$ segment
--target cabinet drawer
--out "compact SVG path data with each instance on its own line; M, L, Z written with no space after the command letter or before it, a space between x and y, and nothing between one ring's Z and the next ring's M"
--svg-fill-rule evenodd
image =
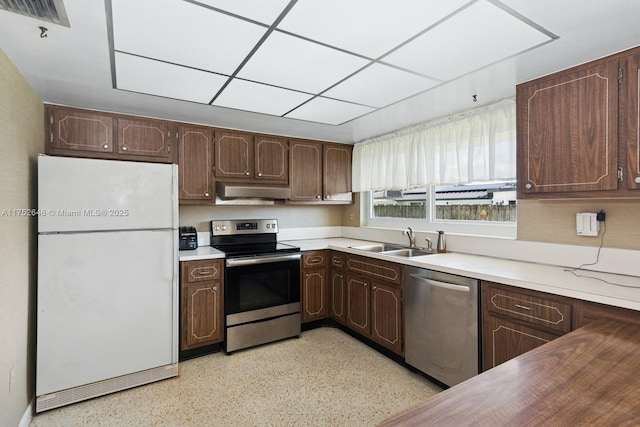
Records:
M343 269L345 265L345 255L343 254L337 253L333 253L331 254L330 263L330 267L334 269Z
M541 296L531 295L527 293L522 293L491 286L487 286L486 291L485 298L487 302L486 306L489 311L498 314L550 329L562 332L569 332L571 328L571 312L572 308L571 304L558 301Z
M364 275L373 279L383 280L400 286L402 282L402 265L366 257L353 256L349 256L346 261L347 270L356 273L360 275Z
M222 269L222 265L221 261L203 260L199 260L197 261L187 261L185 270L186 281L190 283L197 282L215 280L219 280L221 277Z
M327 264L327 252L323 250L318 251L310 251L302 253L302 269L310 268L325 267Z

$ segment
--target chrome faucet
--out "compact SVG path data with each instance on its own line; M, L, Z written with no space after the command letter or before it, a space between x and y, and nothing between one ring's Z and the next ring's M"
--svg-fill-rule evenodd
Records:
M415 234L411 228L409 226L407 229L403 231L403 234L407 235L409 239L409 247L411 248L415 248Z
M432 242L430 238L426 237L425 236L425 240L427 243L427 248L428 250L432 250Z

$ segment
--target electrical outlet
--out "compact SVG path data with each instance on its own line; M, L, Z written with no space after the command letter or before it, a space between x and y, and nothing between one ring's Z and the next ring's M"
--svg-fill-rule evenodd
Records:
M597 220L597 213L576 213L576 231L579 236L598 236L599 228L599 224Z

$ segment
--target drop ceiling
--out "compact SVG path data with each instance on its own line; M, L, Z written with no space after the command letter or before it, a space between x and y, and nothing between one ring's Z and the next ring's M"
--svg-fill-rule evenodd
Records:
M105 0L64 0L69 28L0 10L0 46L46 102L149 116L225 127L351 143L433 118L514 96L517 83L640 44L640 32L632 19L640 13L640 5L624 0L597 1L503 0L405 0L398 2L375 0ZM48 28L47 37L40 38L40 24Z

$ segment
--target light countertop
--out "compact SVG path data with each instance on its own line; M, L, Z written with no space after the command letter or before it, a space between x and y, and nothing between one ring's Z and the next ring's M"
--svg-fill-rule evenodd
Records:
M457 253L436 254L410 258L392 256L350 248L354 246L370 243L366 241L343 238L323 238L325 239L289 240L283 243L299 246L302 251L332 249L373 258L485 280L594 302L632 309L640 311L640 277L596 272L583 270L571 272L567 268L555 266L476 255ZM224 257L223 253L207 245L192 251L180 251L180 261L220 258Z

